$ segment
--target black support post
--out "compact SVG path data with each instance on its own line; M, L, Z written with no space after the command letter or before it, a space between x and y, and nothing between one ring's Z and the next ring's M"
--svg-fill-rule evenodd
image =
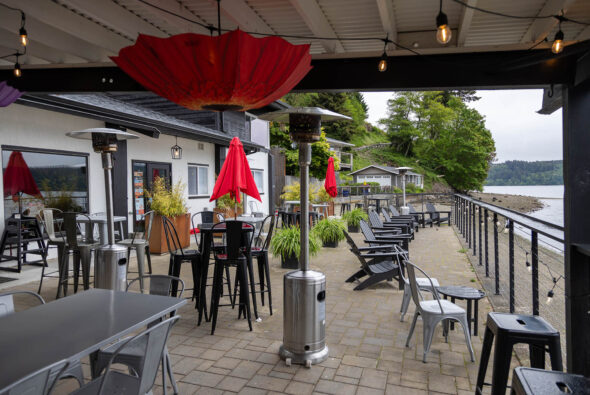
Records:
M485 209L484 216L485 216L484 223L484 228L485 250L485 273L486 277L489 277L489 257L488 236L488 222L489 214L487 209Z
M531 233L531 257L532 281L532 305L533 315L539 315L539 284L538 261L538 236L537 232L533 231Z
M478 214L478 221L479 241L479 264L481 267L482 263L482 215L482 207L479 207Z
M466 237L468 245L468 248L471 248L471 203L467 201L466 202Z
M515 308L514 281L514 225L512 219L507 224L509 232L509 301L510 313L514 313Z
M476 256L477 244L476 229L477 231L476 222L476 211L477 207L476 207L475 203L472 203L472 224L473 252L473 256Z
M563 92L563 161L565 194L564 195L565 245L565 294L567 361L567 372L590 376L590 315L590 257L584 252L590 243L590 204L590 154L590 134L588 128L590 121L590 79L575 85L566 86Z
M499 279L499 261L498 238L498 217L496 212L493 216L494 230L494 261L495 283L495 294L498 295L500 294Z

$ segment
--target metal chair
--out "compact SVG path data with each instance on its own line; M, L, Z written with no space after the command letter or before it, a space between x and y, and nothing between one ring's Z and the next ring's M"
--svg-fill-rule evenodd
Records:
M265 306L264 293L268 293L270 315L272 315L272 298L271 283L269 265L268 251L274 228L276 219L276 215L268 215L263 221L260 227L258 235L255 237L251 251L251 256L257 260L258 267L259 283L255 284L260 286L261 301L262 305ZM266 282L266 291L265 288L265 280Z
M44 367L12 384L8 387L0 390L3 395L47 395L51 393L57 381L55 378L60 377L63 372L67 369L69 363L65 360L61 360L51 365Z
M38 301L40 305L45 304L45 302L41 295L31 291L13 291L0 294L0 317L10 314L15 313L14 295L26 295L34 297ZM78 381L79 385L83 385L84 379L82 368L79 360L77 361L70 361L67 367L61 371L51 370L51 377L52 379L64 377L70 377L74 378Z
M78 395L122 394L131 395L143 395L149 392L154 385L160 362L170 331L171 326L181 317L175 316L171 318L159 323L121 343L119 347L113 354L104 370L105 373L70 394ZM111 370L111 365L117 361L117 359L122 352L131 348L137 348L141 359L136 376L123 373L119 371Z
M191 249L183 249L181 245L179 237L173 223L166 217L162 215L162 221L170 256L169 268L168 275L180 278L181 266L183 262L190 262L191 264L193 283L193 297L199 297L200 293L200 273L201 255L200 251ZM171 296L176 296L177 290L177 284L172 284L171 292Z
M65 239L62 234L57 234L55 231L55 226L56 224L55 219L56 215L61 216L62 211L58 209L50 208L42 209L39 215L39 219L48 238L48 242L46 244L46 257L49 248L53 246L57 247L58 255L58 267L62 261L63 250L65 242ZM45 277L55 278L54 274L61 272L58 270L46 274L47 265L43 265L42 269L39 287L37 292L41 293L43 281Z
M185 286L184 280L176 277L165 275L146 275L141 278L137 278L128 283L127 292L131 291L136 283L140 284L139 292L144 294L144 285L148 281L148 293L152 295L171 296L172 284L175 283L178 291L177 297L182 298ZM134 345L120 351L117 358L112 362L124 364L136 372L140 372L143 355L139 346L144 344L134 344ZM162 367L162 381L164 394L166 394L166 374L168 375L175 394L179 392L174 376L170 359L167 347L165 346L161 357ZM120 343L126 340L122 340L98 352L96 362L96 372L99 372L106 367L113 355L118 350ZM147 326L151 327L162 320L157 320Z
M403 219L407 220L411 222L414 229L417 233L419 230L419 224L418 219L416 215L400 215L400 214L396 208L391 204L388 205L388 206L390 214L390 219L395 220L399 220Z
M442 321L446 324L448 320L457 321L462 325L466 341L470 354L472 363L475 361L469 330L466 311L462 308L447 300L441 299L436 291L433 293L435 300L424 300L417 282L415 271L416 269L423 274L434 290L434 283L426 273L420 268L407 260L404 262L408 272L409 282L413 300L416 305L416 311L408 335L406 343L406 347L408 347L415 328L419 315L423 321L423 362L426 363L426 358L431 346L433 335L437 324ZM445 339L448 340L448 331L445 331Z
M147 258L149 274L152 274L152 268L149 244L151 234L153 219L155 215L153 211L150 211L143 216L148 219L146 232L133 232L128 239L122 240L116 244L122 245L128 248L127 258L127 262L129 262L130 253L132 249L136 251L136 253L140 284L143 290L143 278L145 271L145 259L147 255Z
M195 239L195 243L198 247L199 251L202 251L202 247L201 245L202 239L198 236L200 236L200 231L198 227L199 224L212 224L215 222L215 218L217 218L217 222L221 222L225 221L225 217L221 213L217 213L212 211L202 211L196 213L191 216L191 232ZM215 248L219 248L218 244Z

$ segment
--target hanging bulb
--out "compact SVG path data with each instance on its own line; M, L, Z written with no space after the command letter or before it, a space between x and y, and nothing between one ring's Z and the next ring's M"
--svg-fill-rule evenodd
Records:
M452 34L451 30L448 24L448 19L445 13L444 14L441 9L436 19L437 31L436 38L439 43L444 45L448 44L451 39ZM442 0L441 2L441 8L442 6Z
M564 35L561 29L561 27L557 33L556 33L553 44L552 45L552 51L554 54L558 54L562 52L563 48L563 43Z
M379 72L385 72L387 69L387 56L386 52L383 52L382 56L378 64L378 68Z
M547 295L546 305L547 304L551 304L552 300L553 300L554 294L553 290L550 290Z
M527 268L528 271L531 272L532 272L532 268L531 263L527 260L529 259L527 259L525 264Z
M19 34L22 46L25 47L27 46L28 42L28 38L26 29L23 27L21 27L19 31Z
M21 77L22 73L20 65L18 62L18 55L17 58L16 63L15 63L13 72L15 77Z

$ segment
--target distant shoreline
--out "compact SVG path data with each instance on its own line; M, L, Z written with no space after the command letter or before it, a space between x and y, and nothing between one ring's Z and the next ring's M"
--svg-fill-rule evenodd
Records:
M493 193L471 192L471 196L484 202L523 213L525 214L539 210L543 208L544 204L536 197L519 195Z

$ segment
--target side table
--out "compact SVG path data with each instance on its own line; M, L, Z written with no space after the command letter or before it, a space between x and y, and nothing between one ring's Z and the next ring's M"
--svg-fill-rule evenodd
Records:
M464 286L441 286L437 288L439 293L443 295L446 300L449 296L454 304L456 299L465 300L467 301L467 317L469 325L473 322L473 332L471 332L471 328L469 328L470 332L477 336L478 330L478 301L486 295L484 291L470 287ZM454 323L451 321L451 329L454 329ZM472 310L472 302L474 302L474 307Z

